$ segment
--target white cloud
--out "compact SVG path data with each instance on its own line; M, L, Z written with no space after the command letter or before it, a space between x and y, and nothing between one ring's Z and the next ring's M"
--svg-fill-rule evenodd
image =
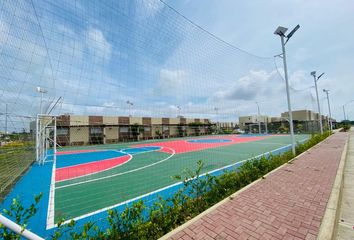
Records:
M109 60L111 56L112 52L112 47L110 43L108 42L103 33L103 32L98 29L90 27L87 32L86 44L90 50L91 54L95 56L101 57L107 60Z
M160 71L160 75L157 88L155 89L154 94L163 95L163 96L170 95L179 95L179 96L184 94L183 88L185 88L187 82L186 82L188 74L183 70L177 70L161 69Z
M149 17L153 17L157 14L163 9L164 5L164 4L158 1L144 0L142 2L143 9L142 7L142 10L144 11L139 12L138 16L137 17L145 18Z
M213 96L214 99L219 100L251 100L256 99L259 95L272 93L275 89L279 89L279 84L274 86L274 79L277 79L277 74L275 71L269 72L262 70L251 70L247 75L242 77L237 80L228 88L223 89L216 92Z

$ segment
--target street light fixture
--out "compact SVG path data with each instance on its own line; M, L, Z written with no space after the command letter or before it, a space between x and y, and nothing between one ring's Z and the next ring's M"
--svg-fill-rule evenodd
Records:
M329 120L328 118L329 128L330 131L331 133L333 128L332 123L331 110L330 106L329 95L329 90L323 89L323 92L325 92L327 96L327 100L329 113Z
M40 114L42 114L42 108L43 94L49 92L43 88L42 88L38 86L36 89L37 92L41 94L40 105Z
M319 117L320 129L320 133L323 134L322 117L320 107L318 92L317 85L318 80L325 74L323 73L317 77L316 76L316 71L312 71L314 72L311 72L311 74L314 78L315 87L316 93L317 102Z
M294 156L296 154L295 145L295 141L294 130L292 113L291 106L290 96L288 78L287 66L286 57L285 45L293 35L300 27L300 25L297 25L286 37L285 34L288 29L284 27L280 26L278 27L274 33L275 35L279 35L281 39L282 50L282 54L278 56L282 56L284 67L284 71L286 86L287 98L288 108L289 118L292 147L292 152ZM286 42L284 42L284 38L286 38Z

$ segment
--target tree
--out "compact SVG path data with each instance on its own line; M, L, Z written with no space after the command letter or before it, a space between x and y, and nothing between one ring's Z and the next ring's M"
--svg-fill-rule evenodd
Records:
M138 124L136 122L135 124L131 126L131 132L134 139L135 140L139 140L138 138L141 132L142 133L144 132L144 128Z

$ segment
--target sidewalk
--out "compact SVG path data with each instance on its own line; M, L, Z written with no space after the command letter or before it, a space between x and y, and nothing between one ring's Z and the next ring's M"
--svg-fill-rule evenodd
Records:
M203 213L164 237L170 239L265 239L316 239L329 197L348 134L344 133L336 133L309 151L301 155L291 164L287 164L270 174L264 179L259 181L237 195L232 199L227 200L217 207Z
M352 128L350 134L349 146L345 169L344 170L344 182L342 196L342 200L340 204L340 212L338 221L337 226L337 230L336 239L341 240L354 240L354 128Z

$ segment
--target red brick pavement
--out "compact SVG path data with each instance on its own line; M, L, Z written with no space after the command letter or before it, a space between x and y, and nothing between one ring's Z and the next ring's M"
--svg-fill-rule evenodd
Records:
M330 194L347 137L347 133L336 133L317 146L301 156L292 164L288 164L267 176L266 179L260 181L226 202L175 234L169 239L251 239L308 239L316 239Z

